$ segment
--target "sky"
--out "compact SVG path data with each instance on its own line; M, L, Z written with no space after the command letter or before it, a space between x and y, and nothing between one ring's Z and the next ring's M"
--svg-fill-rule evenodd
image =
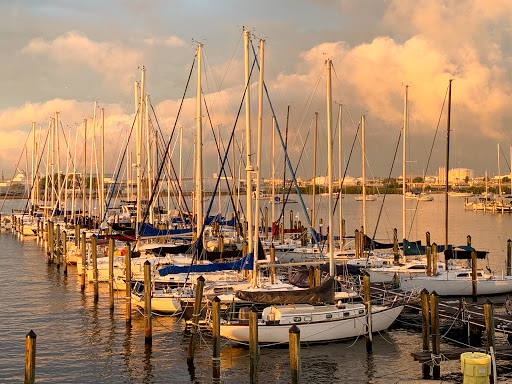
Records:
M245 112L243 106L237 121L244 91L243 27L250 32L256 53L260 39L265 39L264 78L283 138L287 127L290 160L303 180L313 176L314 113L318 112L317 174L327 174L326 60L332 60L334 176L339 175L338 110L341 104L342 169L356 177L361 175L360 118L365 115L367 176L400 176L402 167L402 142L398 142L403 124L405 86L408 85L407 160L410 175L435 174L445 163L447 123L447 86L452 78L450 166L474 169L477 175L498 173L497 147L500 143L500 173L509 173L512 120L512 2L505 0L387 0L289 0L248 2L235 0L197 1L120 0L114 1L22 0L0 2L2 93L0 97L0 168L8 179L17 169L29 169L32 139L29 135L33 121L38 128L37 140L43 142L51 118L59 111L62 142L69 141L71 160L81 163L84 119L93 117L95 101L105 112L106 172L114 173L134 118L134 81L140 81L142 67L146 68L146 90L153 108L152 123L168 141L175 126L183 128L184 174L192 176L193 146L196 125L195 106L196 70L195 54L198 43L203 44L202 88L207 109L203 106L203 146L206 176L218 172L218 158L212 131L220 132L224 146L235 126L236 149L244 146ZM272 124L270 103L265 96L263 105L262 176L270 176ZM252 151L255 155L258 102L258 67L251 76L251 100ZM279 141L275 156L277 178L282 176L283 156ZM179 162L175 132L170 145L173 161ZM177 120L180 102L184 95L184 104ZM61 155L61 168L65 168L66 156ZM190 84L186 86L194 62ZM22 151L27 141L28 153Z

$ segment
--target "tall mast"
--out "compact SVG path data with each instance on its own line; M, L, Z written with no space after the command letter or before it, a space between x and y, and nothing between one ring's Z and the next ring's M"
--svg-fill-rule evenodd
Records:
M342 157L342 104L339 104L339 115L338 120L339 124L338 128L339 128L339 183L339 197L338 201L339 205L339 235L340 239L339 242L340 248L340 252L343 248L343 242L344 244L343 235L343 220L342 197L342 180L343 176Z
M144 91L145 79L145 67L143 66L141 70L141 74L140 95L136 95L138 101L137 112L136 148L136 159L137 181L136 213L136 236L138 237L140 231L141 211L141 201L143 197L142 190L142 116Z
M330 276L335 276L334 255L333 248L334 244L333 240L334 236L333 225L333 200L332 202L333 182L332 165L333 161L332 150L332 110L331 112L332 104L331 77L331 61L329 58L326 62L327 68L327 82L326 86L327 100L327 133L328 155L328 187L329 191L328 204L329 237L329 272Z
M248 241L248 253L253 252L253 245L252 232L253 228L252 209L252 176L251 172L253 171L251 161L252 151L251 144L250 99L250 90L249 79L250 75L249 66L249 53L250 35L249 31L244 30L244 53L245 75L245 108L246 130L246 205L246 212L248 229L247 233Z
M85 220L86 214L85 215L86 199L86 186L87 164L87 119L84 119L83 123L84 131L84 153L83 174L83 183L82 188L83 186L82 208L82 217L84 221L84 225L85 224Z
M362 196L363 218L363 231L365 235L366 233L366 189L365 166L365 118L364 114L361 118L361 131L362 153Z
M314 123L314 146L313 169L313 178L312 185L313 189L312 194L312 198L311 219L311 224L314 229L315 225L316 203L316 173L317 157L317 153L318 119L318 112L315 112Z
M406 173L406 145L407 131L408 111L408 107L407 103L408 99L408 87L406 84L405 89L404 107L403 124L403 169L402 174L403 172L402 195L402 238L405 239L406 237Z
M96 118L97 102L95 102L94 105L94 110L92 124L92 128L93 133L92 138L91 157L90 162L90 174L89 197L89 214L92 219L92 215L93 211L92 205L93 185L92 179L93 173L93 164L96 159L95 158L97 154L96 151L96 138L95 134L96 124Z
M196 226L197 240L202 241L199 238L203 224L203 203L202 199L203 183L202 145L202 116L201 93L201 60L202 44L199 43L197 49L197 61L198 65L197 72L196 108L196 118L197 126L196 137L196 154L197 158L196 163L196 195L195 193L196 201L196 211L197 213Z
M35 199L36 193L35 184L37 181L35 176L36 168L35 161L36 163L36 136L35 129L36 123L32 121L32 131L33 141L32 154L31 169L32 167L31 176L32 181L31 192L31 207L32 211L34 211Z
M71 222L74 222L75 214L75 196L76 190L75 192L76 184L76 160L77 146L79 129L76 126L75 139L74 149L73 162L73 172L72 191L71 212Z
M144 118L144 122L146 138L146 161L147 167L148 189L148 203L151 199L151 195L153 187L152 163L151 148L151 144L150 146L151 139L149 123L149 95L146 94L144 101L144 108L145 113ZM149 222L153 225L153 211L152 206L148 206L149 212Z
M448 178L449 172L449 159L450 137L451 101L452 84L452 80L450 78L449 83L448 105L447 122L447 131L446 154L446 168L445 175L446 179L445 192L445 249L448 249L448 194L449 182Z
M60 167L60 150L59 133L59 129L58 124L59 120L58 118L59 112L55 112L55 136L57 145L56 149L56 151L54 147L54 152L57 165L57 204L61 205L60 204L61 184L61 180L60 176L61 172Z
M257 144L256 189L255 216L254 219L255 224L254 237L254 246L253 269L253 276L252 283L253 287L257 287L257 271L259 247L259 208L260 192L261 170L261 153L263 106L263 92L264 70L264 40L260 40L259 43L260 65L259 80L258 105L257 139Z
M55 171L55 155L56 149L55 126L55 119L52 118L50 124L52 137L51 144L51 152L50 150L51 156L51 188L50 192L51 208L51 217L53 217L55 210L55 194L54 192L56 188Z
M104 174L105 166L104 161L105 163L104 144L104 108L101 108L100 111L101 126L100 137L101 141L100 156L100 210L100 220L102 220L106 209L105 204L105 198L104 179L105 175Z
M272 117L272 157L271 161L272 169L272 188L271 209L272 223L276 222L275 221L275 167L275 130L276 132L275 119L273 115ZM511 148L511 154L512 152L512 146Z
M502 193L501 188L501 179L500 160L500 145L501 144L497 143L497 157L498 163L497 161L498 169L498 192L500 198Z
M180 126L180 132L179 153L179 189L178 187L179 193L179 202L178 206L180 207L182 203L183 199L182 190L183 186L182 171L182 165L183 135L183 126Z

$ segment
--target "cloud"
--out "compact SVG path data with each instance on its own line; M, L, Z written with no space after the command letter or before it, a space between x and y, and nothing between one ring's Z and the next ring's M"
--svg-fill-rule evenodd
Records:
M79 68L84 66L88 67L105 78L105 80L111 83L120 82L129 88L131 82L128 80L133 77L133 71L136 66L142 62L142 54L135 49L127 47L120 43L110 42L97 42L90 39L86 36L76 31L71 31L52 40L46 40L39 38L32 40L22 49L22 53L36 55L41 55L46 56L63 67L74 67Z
M169 36L165 37L152 37L144 39L145 43L151 46L158 45L162 45L170 47L184 47L188 45L185 41L176 36Z

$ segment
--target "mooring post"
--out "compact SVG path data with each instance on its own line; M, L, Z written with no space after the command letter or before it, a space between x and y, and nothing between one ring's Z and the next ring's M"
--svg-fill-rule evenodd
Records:
M473 250L471 253L471 265L472 271L471 275L472 279L472 298L473 302L477 302L477 262L476 251Z
M221 381L220 347L220 299L216 296L212 302L212 383L220 383Z
M494 306L493 302L488 298L484 304L485 327L486 326L487 339L486 352L492 354L490 355L495 355L496 351L495 340L494 313ZM493 383L493 378L494 366L491 369L491 375L490 382ZM492 364L493 359L491 359Z
M291 377L291 384L301 384L301 359L300 336L300 329L294 324L289 330L289 353L290 357Z
M308 270L308 276L309 288L311 288L315 287L315 268L312 266L310 266Z
M294 225L293 224L294 220L293 219L293 210L290 210L289 214L290 216L289 215L290 221L290 229L293 229Z
M187 357L187 363L192 363L194 359L195 348L196 346L197 335L199 331L199 320L201 313L202 301L204 284L205 280L203 276L198 276L195 294L195 300L194 305L192 322L191 335L189 342Z
M32 329L26 336L25 362L25 377L24 384L31 384L35 383L35 373L36 351L36 334Z
M94 233L91 237L91 243L92 261L93 273L94 295L94 302L97 302L99 297L98 275L97 258L97 237Z
M469 235L467 235L467 246L471 247L471 236Z
M81 225L77 224L75 226L75 246L77 247L79 246L80 236L80 226Z
M437 274L437 266L438 260L437 249L437 245L438 244L434 243L432 245L432 274L435 275Z
M48 221L48 240L47 247L48 263L52 263L53 262L54 252L54 228L52 220Z
M145 344L152 344L152 314L151 303L152 283L151 268L151 264L147 259L144 264L144 306L145 328Z
M429 294L428 290L424 289L421 292L421 299L422 321L422 348L423 352L430 352L430 345L429 341L430 337L430 322L429 299ZM430 365L423 363L422 366L423 378L426 379L430 378Z
M364 299L366 314L366 348L367 352L372 352L372 317L371 313L370 290L370 275L366 273L363 277L364 295Z
M126 311L125 309L126 315L126 323L131 325L131 247L128 242L125 246L125 289Z
M431 276L432 274L432 249L431 245L427 245L426 248L426 253L427 263L426 274L427 276Z
M265 207L264 214L264 237L266 241L268 238L268 207Z
M360 250L359 241L360 241L359 232L357 229L355 229L354 234L354 242L355 258L358 259L362 256L360 254Z
M57 268L59 269L61 264L61 251L60 226L58 223L55 227L55 251Z
M426 233L426 245L428 246L432 244L430 242L431 240L430 232L428 230Z
M435 291L431 293L430 298L431 325L432 352L433 375L433 379L438 380L440 377L440 338L439 315L439 309L438 296Z
M61 239L62 243L62 249L63 261L62 259L63 267L63 271L64 275L67 275L67 250L67 232L63 230Z
M317 287L321 285L321 271L319 267L316 267L314 271L314 286Z
M512 274L512 240L508 238L507 243L507 253L506 268L507 276L511 276Z
M394 264L399 264L400 260L399 252L398 241L397 228L394 228L393 231L393 246Z
M249 344L250 366L250 384L257 384L258 382L259 349L258 328L258 312L254 304L249 311Z
M82 233L81 244L82 265L81 284L81 291L85 291L86 273L87 265L86 244L86 233L84 232Z
M115 238L110 236L109 241L109 247L108 251L109 263L109 306L110 310L114 310L114 271L113 264L114 256L115 242Z
M275 248L273 244L272 244L269 249L270 257L270 262L271 264L275 264ZM270 272L271 284L274 284L275 282L275 274L276 270L275 266L271 266L273 267L270 267Z

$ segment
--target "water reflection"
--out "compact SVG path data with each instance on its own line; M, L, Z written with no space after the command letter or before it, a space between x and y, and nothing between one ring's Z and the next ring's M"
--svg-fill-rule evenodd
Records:
M144 376L143 383L147 384L148 383L152 383L153 375L152 370L153 372L153 367L151 357L152 359L152 344L145 343L144 357Z

